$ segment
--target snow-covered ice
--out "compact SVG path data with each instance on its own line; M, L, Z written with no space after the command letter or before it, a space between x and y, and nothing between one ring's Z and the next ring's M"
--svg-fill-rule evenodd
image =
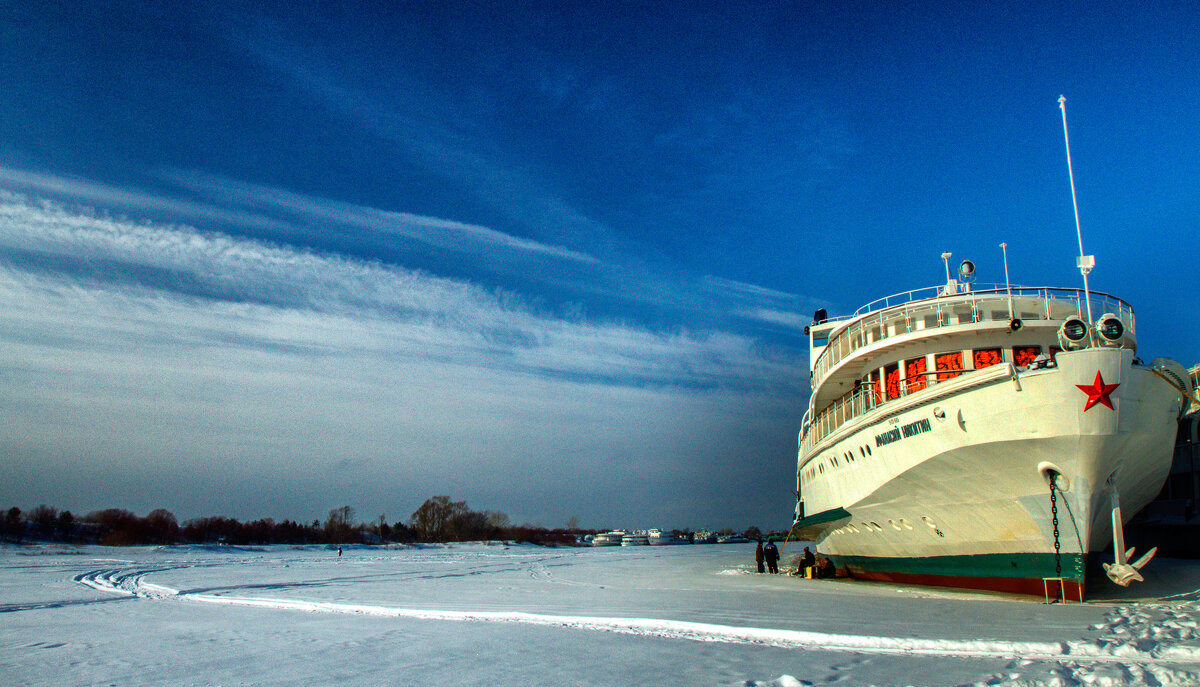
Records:
M575 549L479 543L428 547L345 548L344 555L323 547L188 547L134 548L0 547L0 682L7 684L147 684L554 685L569 684L676 685L1171 685L1200 684L1200 562L1157 560L1146 570L1147 582L1131 590L1100 589L1108 598L1081 604L1048 605L1026 598L841 580L816 580L754 574L752 545L733 545Z

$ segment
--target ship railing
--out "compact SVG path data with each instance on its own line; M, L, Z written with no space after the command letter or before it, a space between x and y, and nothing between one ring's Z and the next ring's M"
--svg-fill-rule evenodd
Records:
M847 423L881 406L944 382L985 369L948 369L914 373L890 389L872 384L864 385L838 399L816 414L812 421L808 421L812 412L811 408L806 412L799 449L806 451ZM1055 365L1051 359L1045 366Z
M1008 321L1012 316L1026 321L1060 319L1075 315L1083 318L1087 300L1082 289L1046 287L1007 287L989 284L987 289L976 289L971 292L944 294L944 287L933 287L906 292L880 299L856 311L856 315L871 313L854 321L831 336L812 367L811 381L814 390L833 368L860 349L894 337L920 330L988 321ZM1132 306L1115 296L1094 291L1090 293L1092 308L1091 322L1104 313L1112 313L1120 317L1132 335L1136 330ZM1014 305L1010 311L1007 300L1010 293Z

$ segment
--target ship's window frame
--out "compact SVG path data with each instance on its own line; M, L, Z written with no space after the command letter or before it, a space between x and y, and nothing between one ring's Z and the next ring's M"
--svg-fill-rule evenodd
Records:
M963 373L963 354L962 350L957 350L934 354L934 365L935 369L938 373L937 378L939 382L949 380L959 376ZM953 362L957 367L949 366Z
M893 400L902 397L902 381L900 378L900 363L896 362L884 366L883 370L884 392L886 400ZM894 373L895 386L892 386L892 380L888 377ZM893 395L893 388L895 392Z
M1004 363L1003 350L1001 347L990 347L988 348L982 348L972 349L971 361L974 369L978 370ZM984 354L994 354L996 359L989 361Z
M1018 345L1012 347L1013 365L1019 367L1027 367L1031 365L1042 352L1042 347L1039 345Z
M904 386L907 392L910 393L924 389L928 386L925 374L928 372L928 363L927 356L920 356L915 358L904 360Z

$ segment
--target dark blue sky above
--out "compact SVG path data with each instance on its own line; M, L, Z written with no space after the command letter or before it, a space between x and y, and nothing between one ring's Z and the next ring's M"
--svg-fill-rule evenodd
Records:
M1185 276L1196 249L1200 13L1188 3L1015 6L975 3L880 6L876 3L292 3L270 7L221 3L17 3L0 7L0 244L8 317L0 321L0 340L16 346L5 367L30 388L57 390L31 402L10 389L0 445L9 456L7 500L24 505L170 507L181 513L308 517L345 503L400 519L435 492L525 519L558 525L574 513L593 526L765 525L788 518L795 435L807 391L802 327L817 306L841 314L877 297L938 282L943 250L977 261L983 282L1003 280L999 243L1006 240L1014 283L1077 286L1076 245L1057 97L1065 93L1085 247L1098 261L1090 283L1135 305L1142 355L1200 361L1197 299ZM64 436L98 431L108 470ZM265 398L279 400L276 419L230 420ZM195 475L218 466L231 476L223 489L194 489ZM596 480L611 475L643 486L618 498ZM122 472L154 474L148 495L112 476ZM198 441L137 442L147 426ZM74 487L56 478L82 463L96 475ZM193 454L191 466L172 470L165 455ZM331 420L333 409L374 420ZM490 480L462 479L487 465ZM312 470L293 470L299 452Z

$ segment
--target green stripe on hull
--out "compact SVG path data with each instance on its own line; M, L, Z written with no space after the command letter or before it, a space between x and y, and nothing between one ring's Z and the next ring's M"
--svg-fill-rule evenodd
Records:
M1065 577L1071 598L1080 594L1084 583L1085 556L1077 553L1062 553L1060 561L1062 573L1056 573L1054 553L1035 553L1031 554L990 554L912 558L893 558L858 556L829 555L835 566L852 577L905 583L983 589L1038 595L1044 594L1043 578Z

